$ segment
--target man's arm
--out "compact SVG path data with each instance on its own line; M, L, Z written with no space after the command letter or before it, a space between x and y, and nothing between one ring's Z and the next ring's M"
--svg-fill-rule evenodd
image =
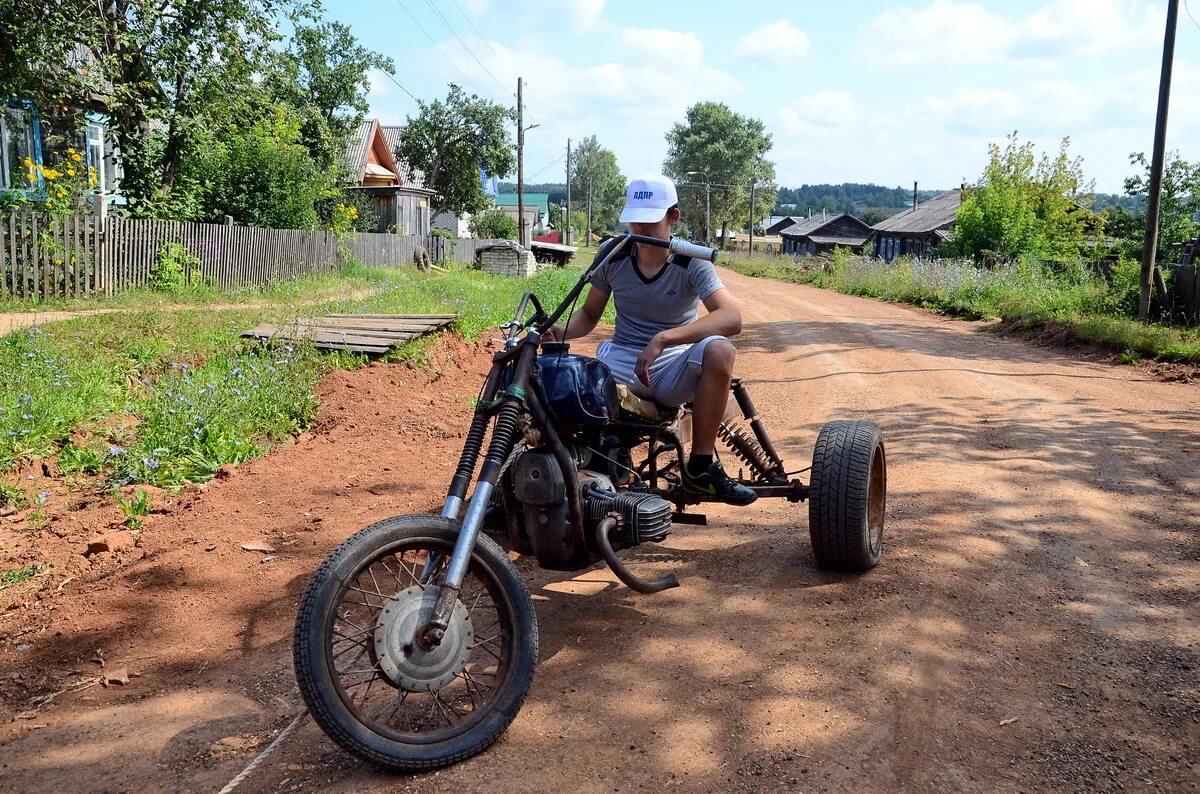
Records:
M553 340L562 341L583 337L592 332L600 321L610 298L610 294L591 286L583 305L570 315L565 326L557 323L550 331L549 335Z
M709 314L691 323L661 332L654 337L640 355L635 366L635 374L644 385L649 385L649 368L666 347L697 342L709 336L734 337L742 331L742 320L736 300L727 289L721 287L702 301Z

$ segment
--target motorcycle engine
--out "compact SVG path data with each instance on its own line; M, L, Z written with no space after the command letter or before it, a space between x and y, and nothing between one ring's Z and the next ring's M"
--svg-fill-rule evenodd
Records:
M619 533L611 537L615 548L625 548L648 542L661 542L669 534L673 509L670 503L654 494L618 490L611 476L612 471L601 472L588 468L577 469L587 544L581 549L570 535L565 478L553 454L543 449L530 449L521 453L512 464L513 494L520 503L524 533L541 567L554 570L577 570L591 564L600 557L591 547L596 525L610 513L618 513L622 518ZM618 483L625 479L618 474Z

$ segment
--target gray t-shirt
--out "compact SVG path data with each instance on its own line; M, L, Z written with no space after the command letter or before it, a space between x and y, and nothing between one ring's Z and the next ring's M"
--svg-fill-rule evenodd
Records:
M616 309L616 322L613 343L642 350L657 333L696 321L700 303L724 286L711 262L671 254L660 272L653 279L646 279L637 266L637 246L631 242L617 257L592 275L590 282L595 288L611 295ZM600 246L596 260L602 259L615 242Z

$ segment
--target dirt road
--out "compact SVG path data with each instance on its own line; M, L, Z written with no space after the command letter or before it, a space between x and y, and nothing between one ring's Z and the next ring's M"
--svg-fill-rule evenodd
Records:
M485 755L431 776L385 776L341 753L309 722L246 784L246 790L423 791L805 790L954 791L1198 790L1200 778L1200 524L1195 473L1200 459L1200 391L1128 368L1074 358L907 308L725 273L747 320L738 365L787 460L806 466L819 425L835 417L873 418L887 429L890 496L884 563L861 578L821 574L810 560L805 507L766 500L746 509L712 508L706 528L679 528L659 551L631 557L645 574L676 570L683 587L649 598L619 587L605 570L549 575L520 562L536 600L542 635L541 664L531 697L503 740ZM396 366L334 375L322 385L323 410L317 431L153 517L136 550L91 564L98 571L4 613L0 684L13 721L0 731L0 788L19 790L217 790L301 708L290 671L289 629L304 578L339 539L372 519L434 506L445 488L485 362L479 350L441 347L433 377ZM70 691L38 709L34 699L97 671L97 649L108 664L138 673L127 686ZM249 539L269 540L278 550L268 562L237 546ZM81 544L84 530L64 520L62 542Z

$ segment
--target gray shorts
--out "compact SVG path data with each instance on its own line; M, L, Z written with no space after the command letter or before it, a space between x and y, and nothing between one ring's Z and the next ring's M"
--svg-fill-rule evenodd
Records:
M610 341L601 342L596 356L607 365L618 382L627 384L634 393L645 399L650 399L662 405L676 407L693 399L700 374L705 349L709 343L715 340L727 340L722 336L709 336L693 344L667 347L650 367L650 386L646 387L636 377L635 366L642 349L617 345Z

